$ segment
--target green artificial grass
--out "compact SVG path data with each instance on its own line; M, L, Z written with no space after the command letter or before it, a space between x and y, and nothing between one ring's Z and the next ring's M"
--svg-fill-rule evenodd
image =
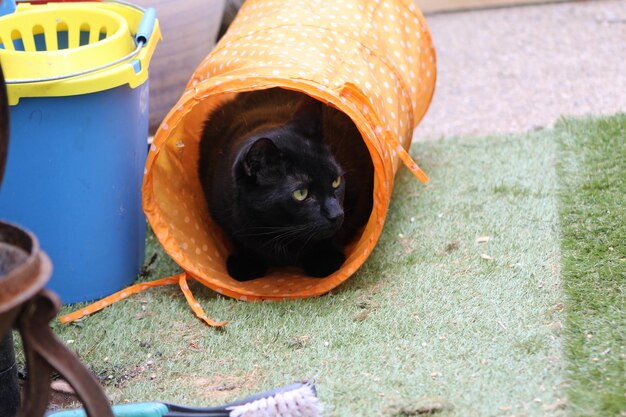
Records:
M439 416L560 416L572 409L566 395L568 389L577 410L587 400L582 397L595 375L586 373L589 367L612 366L611 377L619 380L616 361L604 362L604 358L619 358L623 343L615 336L620 327L620 292L614 289L608 327L600 311L595 315L599 328L584 323L587 313L573 317L581 297L574 297L568 279L566 299L560 279L559 195L556 160L564 151L559 146L591 129L593 122L569 121L552 130L513 136L452 139L414 145L412 153L432 179L425 187L404 170L398 176L385 228L375 251L361 269L340 288L321 298L273 303L245 303L221 297L197 284L191 288L210 318L230 320L224 331L212 330L194 317L178 287L155 288L116 304L71 326L54 325L54 329L103 382L114 403L159 400L195 405L219 404L240 396L317 376L317 387L328 416L410 416L432 411ZM178 271L151 234L148 239L147 261L157 255L140 279L149 281ZM607 339L591 351L601 359L581 367L574 363L577 332L568 330L570 345L564 347L563 325L579 320L584 337L581 347ZM608 298L595 297L592 306L602 306ZM601 270L619 271L613 263ZM613 383L602 383L605 390L614 389ZM573 267L566 258L565 273ZM80 306L64 307L63 314ZM614 253L624 247L614 244Z
M566 327L569 392L572 413L577 416L626 416L626 313L624 295L626 288L626 114L617 117L595 120L562 122L559 127L559 163L558 168L561 200L560 211L562 232L563 282L568 299Z
M563 318L559 276L555 160L556 147L552 132L541 132L519 136L443 140L415 145L412 152L432 179L426 187L404 170L399 174L385 229L375 251L359 272L332 294L313 299L275 303L246 303L223 298L197 284L191 288L210 317L231 321L223 332L210 329L194 317L177 287L154 289L130 298L71 326L54 325L55 329L103 381L113 402L160 400L199 405L220 403L246 394L317 376L317 387L328 416L410 416L431 409L442 416L559 415L564 397L561 325ZM173 273L176 269L150 236L147 259L157 252L157 259L142 279L153 279ZM489 242L477 243L476 238L490 236Z

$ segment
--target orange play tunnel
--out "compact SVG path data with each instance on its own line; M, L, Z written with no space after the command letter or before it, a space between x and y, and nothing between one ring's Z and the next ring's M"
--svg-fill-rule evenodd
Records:
M179 275L150 283L138 284L63 318L65 322L77 319L131 294L156 285L179 284L191 306L199 317L211 325L221 324L208 320L187 287L187 279L194 279L224 295L242 300L273 300L316 296L328 292L349 278L366 260L374 248L382 231L393 190L394 176L401 161L422 183L428 179L407 153L414 129L425 114L434 90L436 71L434 48L423 16L411 0L348 0L340 2L329 0L247 0L225 36L197 68L181 98L162 123L150 148L142 190L144 210L154 232L167 252L185 272ZM199 144L204 121L210 111L235 93L274 87L299 91L339 109L351 118L359 130L370 153L374 167L374 204L370 218L362 233L346 250L347 260L337 272L325 278L311 278L296 269L271 270L265 277L246 282L238 282L230 277L225 266L230 247L221 230L211 221L197 174Z

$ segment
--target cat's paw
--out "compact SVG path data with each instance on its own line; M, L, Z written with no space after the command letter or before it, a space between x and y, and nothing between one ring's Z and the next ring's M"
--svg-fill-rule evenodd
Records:
M332 246L328 247L319 248L319 249L311 253L304 259L303 264L304 270L307 275L320 278L325 277L337 271L342 266L346 259L344 253L338 249Z
M264 276L267 269L267 265L260 261L253 259L236 255L230 255L227 260L227 269L230 276L234 279L241 282L250 280Z

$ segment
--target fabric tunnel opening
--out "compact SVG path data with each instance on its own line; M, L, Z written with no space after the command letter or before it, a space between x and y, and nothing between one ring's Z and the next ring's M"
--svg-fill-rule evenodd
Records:
M151 165L152 177L144 185L144 196L149 196L144 205L153 229L169 254L190 275L221 294L244 300L298 298L320 295L329 291L350 277L362 265L373 249L383 226L390 198L388 185L392 178L381 169L374 169L373 206L368 222L346 248L346 262L338 271L325 278L315 278L305 275L301 269L293 267L275 267L270 269L265 277L245 282L239 282L230 277L226 269L226 260L232 248L231 243L220 228L211 220L197 173L201 131L207 115L225 101L232 99L234 92L208 94L195 101L195 105L173 125L163 124L160 130L169 131L168 138L161 145ZM383 164L381 156L368 133L359 130L375 167ZM342 109L346 100L338 99L336 103L329 97L311 95L306 91L293 89L344 112L358 126L352 115ZM259 90L258 85L248 89L237 88L238 92ZM263 88L284 87L276 84L268 84ZM155 154L157 149L154 143L150 151Z

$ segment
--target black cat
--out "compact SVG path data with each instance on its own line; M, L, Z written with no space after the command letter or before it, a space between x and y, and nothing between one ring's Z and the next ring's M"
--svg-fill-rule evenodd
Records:
M210 114L205 124L200 146L199 175L211 217L225 232L232 242L234 250L227 260L228 273L235 279L243 281L263 276L269 266L301 266L309 276L323 277L335 272L345 261L344 248L367 221L372 208L373 168L370 156L358 130L346 115L302 93L274 88L253 92L241 93Z

